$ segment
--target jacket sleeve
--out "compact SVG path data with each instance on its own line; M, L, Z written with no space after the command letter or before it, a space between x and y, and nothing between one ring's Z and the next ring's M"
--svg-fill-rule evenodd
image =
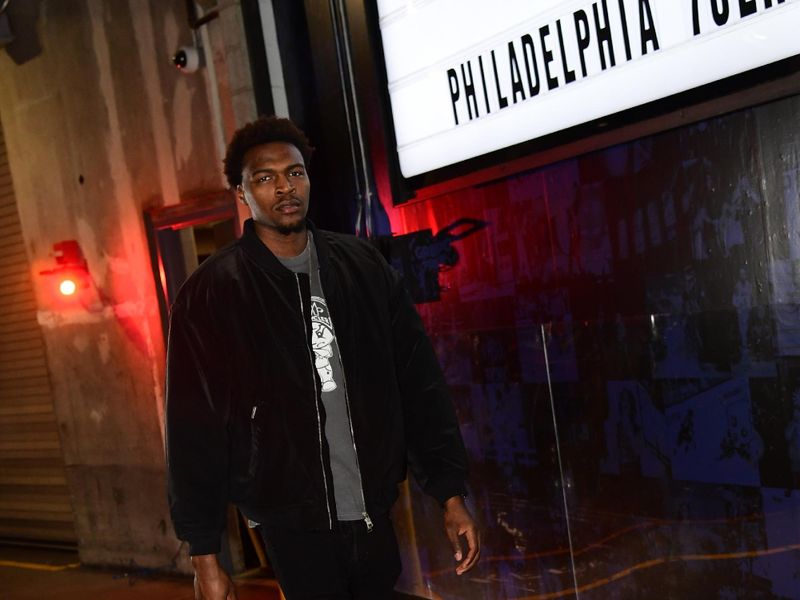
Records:
M390 274L391 288L390 304L396 373L404 404L405 426L409 466L415 478L425 492L442 504L451 497L465 494L465 481L467 474L467 458L450 394L433 347L425 331L423 323L398 273L387 265Z
M219 359L220 342L213 333L212 321L198 314L190 315L183 306L175 304L170 320L167 356L166 407L166 442L169 504L174 527L178 538L188 542L191 555L218 553L226 519L228 488L228 437L227 432L228 400L223 383L224 361Z

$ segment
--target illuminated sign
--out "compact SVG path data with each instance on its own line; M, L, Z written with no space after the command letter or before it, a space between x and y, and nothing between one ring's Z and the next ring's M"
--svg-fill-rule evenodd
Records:
M377 0L400 167L404 177L410 177L578 125L784 59L800 53L800 0Z

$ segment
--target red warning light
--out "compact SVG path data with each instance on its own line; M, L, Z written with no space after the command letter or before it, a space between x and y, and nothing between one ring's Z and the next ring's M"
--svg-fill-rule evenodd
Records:
M70 278L66 278L61 280L58 287L60 293L64 296L71 296L76 293L78 288L77 284L74 280Z
M54 269L41 271L41 275L55 276L52 280L52 289L56 296L66 302L65 306L84 305L88 306L92 304L92 300L96 293L92 293L94 288L86 261L77 242L72 239L54 244L55 257L57 265Z

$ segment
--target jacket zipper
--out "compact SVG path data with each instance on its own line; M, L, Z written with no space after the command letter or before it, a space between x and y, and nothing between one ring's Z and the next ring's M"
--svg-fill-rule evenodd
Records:
M363 509L362 516L368 532L373 531L373 523L367 511L363 486L363 482L355 439L350 407L348 389L341 349L335 329L334 320L331 314L331 328L336 341L338 350L337 355L341 370L343 380L345 401L347 412L348 420L354 452L359 483L359 487Z
M329 526L332 531L333 528L333 522L330 504L327 477L324 464L323 449L323 435L319 405L315 373L315 365L311 350L306 342L308 350L314 388L314 399L317 417L320 455L320 460L325 490L326 504L329 520ZM306 341L308 338L308 330L305 321L303 300L300 284L299 275L295 274L301 311L301 319L303 324Z

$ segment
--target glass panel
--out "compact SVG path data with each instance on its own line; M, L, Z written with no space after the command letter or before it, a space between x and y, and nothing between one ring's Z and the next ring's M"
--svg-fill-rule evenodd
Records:
M474 468L472 501L487 530L484 560L464 582L440 572L449 567L438 514L422 498L412 497L413 523L426 533L420 546L425 579L441 598L569 598L628 598L799 598L800 548L800 242L798 98L791 98L572 159L545 168L398 209L404 231L438 230L463 217L488 223L485 229L453 244L460 258L455 267L441 273L441 301L420 306L451 382Z
M797 112L795 100L735 114L577 159L581 175L572 208L576 216L572 256L591 246L590 262L580 260L581 278L564 274L571 303L572 322L554 322L553 331L574 339L578 378L574 385L554 387L560 446L569 485L568 503L578 589L581 598L797 598L800 539L800 495L793 458L799 437L795 413L798 357L797 235L787 224L798 224L796 142L775 124Z
M566 299L560 290L542 289L535 278L539 270L553 267L525 254L524 240L516 235L519 223L496 212L494 190L490 193L476 192L466 201L417 206L418 215L407 212L409 231L431 228L437 233L462 217L488 221L490 231L480 231L452 244L459 257L455 267L439 275L442 285L441 300L418 306L435 346L453 395L471 463L469 505L483 526L484 544L480 565L463 577L454 576L452 558L442 531L441 510L412 485L410 506L396 515L404 556L405 571L399 589L430 597L461 600L469 598L502 599L571 590L573 583L561 478L558 466L548 373L541 337L542 316L563 315ZM569 353L569 340L563 340L564 348L550 357L554 378L575 378L574 360ZM527 238L532 246L549 243L541 238ZM522 216L530 205L522 201L517 209ZM414 583L416 561L421 584ZM412 529L405 525L410 510Z
M433 338L451 388L469 457L472 474L468 504L483 526L483 550L480 568L463 577L454 575L452 557L442 530L441 510L421 494L415 485L410 488L417 549L420 557L422 577L426 589L444 599L481 598L494 599L519 598L537 590L557 591L571 586L571 572L563 502L557 461L550 399L539 331L531 326L517 330L497 330L434 334Z

